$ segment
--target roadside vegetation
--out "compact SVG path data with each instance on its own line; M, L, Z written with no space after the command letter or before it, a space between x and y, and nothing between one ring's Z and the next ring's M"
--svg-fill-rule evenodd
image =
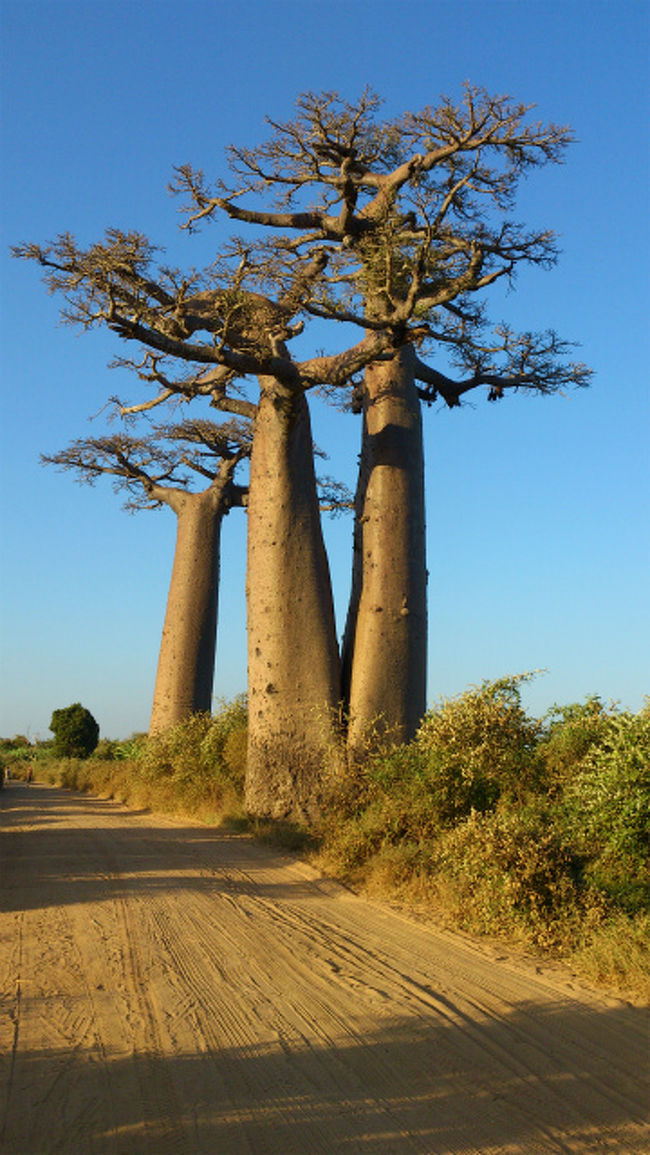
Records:
M26 777L30 766L35 779L109 796L128 804L177 813L255 833L308 853L318 868L367 893L427 912L450 928L500 939L569 962L579 973L610 988L650 999L650 699L636 715L605 704L595 695L582 703L553 707L541 720L527 715L519 693L526 675L485 683L429 710L413 742L395 745L385 736L334 781L321 821L310 832L277 822L247 821L244 805L247 715L245 698L222 703L213 716L199 714L155 737L135 736L127 742L100 741L90 758L58 758L51 742L34 746L21 737L0 743L0 757L13 778Z

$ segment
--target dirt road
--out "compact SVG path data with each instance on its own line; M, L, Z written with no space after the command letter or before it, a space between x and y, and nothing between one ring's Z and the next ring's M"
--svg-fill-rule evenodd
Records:
M559 973L536 973L532 964L483 949L374 905L319 877L308 867L239 837L47 787L11 783L0 795L2 812L0 984L1 992L0 1150L6 1155L181 1155L266 1155L446 1153L650 1153L647 1107L648 1012L582 991Z

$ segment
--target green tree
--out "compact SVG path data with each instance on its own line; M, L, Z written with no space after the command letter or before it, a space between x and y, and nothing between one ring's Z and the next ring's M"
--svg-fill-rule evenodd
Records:
M53 712L49 728L55 734L54 750L56 754L65 757L88 757L96 748L99 738L99 726L90 711L77 702L67 707L58 709Z

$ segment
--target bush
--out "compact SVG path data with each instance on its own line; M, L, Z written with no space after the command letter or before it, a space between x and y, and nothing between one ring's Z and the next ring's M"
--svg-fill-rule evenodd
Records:
M593 743L577 767L575 775L566 785L560 804L559 819L571 843L585 859L588 882L609 901L632 912L646 909L650 904L650 873L647 868L650 858L650 704L637 715L626 713L608 716L598 744Z
M486 683L430 710L412 744L372 751L337 778L321 827L320 865L373 892L410 902L427 902L445 921L472 932L500 936L571 959L583 972L637 993L650 992L650 943L642 937L650 916L650 703L638 716L606 709L597 697L565 707L554 707L541 722L527 716L520 703L521 676ZM619 943L629 944L628 961Z
M534 782L539 723L527 716L521 705L519 685L532 676L525 674L486 683L453 699L443 702L426 715L416 739L416 744L425 761L428 787L435 800L440 820L447 823L456 821L474 810L484 812L492 809L501 795L522 796Z
M0 739L0 783L6 774L13 779L25 779L28 775L34 750L27 738L19 734L13 739Z
M445 893L447 906L451 906L460 925L474 932L494 934L521 935L526 942L549 947L566 936L565 922L581 905L581 861L565 842L544 805L538 802L529 806L515 808L504 802L491 814L474 813L443 835L437 844L430 868Z
M129 758L130 797L144 804L164 809L196 814L210 814L214 818L225 815L238 819L243 813L243 788L245 772L247 715L245 698L241 697L230 703L222 702L215 715L196 714L165 731L148 738L136 736L113 754L117 758Z
M572 955L572 961L582 973L592 980L637 996L646 1001L650 999L650 914L645 912L632 916L614 912L608 916L601 916L591 921L588 917Z
M550 789L561 788L564 782L574 775L577 767L592 748L600 743L606 734L611 716L605 709L599 697L594 695L587 698L584 703L574 703L567 706L554 705L543 718L539 749L539 758Z
M116 741L107 739L100 739L92 754L93 759L100 759L104 761L111 761L115 760L120 744Z
M99 726L91 713L79 703L75 703L70 706L53 711L49 729L55 734L54 745L54 754L59 757L75 757L84 758L89 756L97 746L99 738Z
M193 776L202 769L201 745L212 723L211 715L205 713L200 713L148 738L142 748L139 760L140 774L144 781L159 782L165 779L182 779Z
M243 792L245 779L248 725L247 700L245 695L240 695L231 702L221 701L201 744L201 757L207 764L218 769L220 773Z
M14 752L16 751L31 750L31 742L25 735L16 735L13 739L5 738L0 738L0 753Z

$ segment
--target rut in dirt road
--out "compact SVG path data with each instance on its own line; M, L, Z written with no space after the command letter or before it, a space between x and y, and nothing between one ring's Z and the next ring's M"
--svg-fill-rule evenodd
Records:
M13 783L2 793L2 845L0 1149L7 1155L216 1155L440 1154L531 1155L560 1152L632 1155L650 1151L647 1105L648 1012L580 989L555 971L537 974L524 960L504 957L360 899L302 864L238 836L46 787Z

